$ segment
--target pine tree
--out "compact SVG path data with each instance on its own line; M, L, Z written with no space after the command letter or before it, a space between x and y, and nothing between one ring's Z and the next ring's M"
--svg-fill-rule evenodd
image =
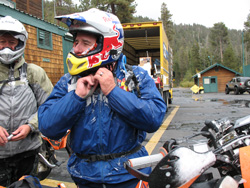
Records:
M191 49L190 60L191 63L190 68L192 74L196 74L198 72L202 71L202 66L200 56L200 51L199 44L196 42L192 47Z
M247 18L247 20L248 21L244 22L245 33L244 31L244 41L246 45L246 48L249 52L250 50L250 12Z
M211 30L210 35L209 34L211 44L214 49L214 53L219 54L221 64L222 62L223 64L223 54L225 49L225 45L226 47L228 43L228 30L224 23L220 22L221 23L216 23Z
M173 23L171 19L172 15L168 9L166 4L164 3L162 3L161 8L161 17L160 19L163 23L164 28L166 32L166 34L170 43L171 43L173 38L174 32L173 27Z
M125 23L130 22L133 20L133 15L136 11L136 7L137 5L135 2L135 0L80 0L80 5L81 11L84 11L90 8L92 8L94 7L104 11L106 11L114 14L120 19L121 23Z
M224 65L233 70L238 71L239 71L239 66L237 65L237 61L231 44L229 44L225 50L224 57Z

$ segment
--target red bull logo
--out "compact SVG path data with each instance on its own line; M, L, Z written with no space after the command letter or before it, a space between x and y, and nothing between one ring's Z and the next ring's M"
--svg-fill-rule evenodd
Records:
M125 78L121 79L123 80L117 79L117 83L120 88L126 91L129 91L128 87L125 85L125 81L126 82Z
M120 32L116 29L116 25L114 23L113 27L113 31L117 34L116 35L109 37L105 37L103 43L103 51L102 51L99 53L88 57L88 68L90 68L114 61L112 58L112 56L110 54L110 50L114 49L118 49L122 47L123 45L123 40L120 40Z

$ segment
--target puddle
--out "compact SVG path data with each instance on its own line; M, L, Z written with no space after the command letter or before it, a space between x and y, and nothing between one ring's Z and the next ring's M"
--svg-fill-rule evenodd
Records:
M206 99L195 97L193 97L194 101L210 102L220 102L224 105L234 106L245 107L250 108L250 100L235 100L229 101L222 99Z
M250 106L250 101L248 100L234 100L234 104L240 104L241 105L249 108Z
M200 130L200 127L203 127L204 125L203 121L201 124L201 122L193 123L189 122L191 123L174 124L170 124L167 129L170 130L184 130L191 131L195 131L195 132Z

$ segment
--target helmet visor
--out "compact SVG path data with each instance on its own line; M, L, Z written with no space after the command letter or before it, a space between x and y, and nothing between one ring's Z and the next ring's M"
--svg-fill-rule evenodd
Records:
M6 35L12 36L14 38L18 40L18 43L14 50L15 51L19 50L24 47L25 38L26 38L24 35L19 33L7 31L0 31L0 37Z
M12 36L17 39L18 39L23 42L24 42L26 37L25 36L25 35L18 33L10 31L0 31L0 36L2 36L6 34L8 34Z

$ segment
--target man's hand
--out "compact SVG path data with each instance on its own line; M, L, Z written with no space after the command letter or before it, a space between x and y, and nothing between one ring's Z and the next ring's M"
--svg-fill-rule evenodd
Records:
M9 141L11 140L12 141L16 141L21 140L27 137L28 134L30 133L31 129L29 125L25 124L26 125L22 125L16 130L12 133L13 137L11 137L11 139ZM9 135L5 128L4 128L0 126L0 146L3 146L8 142L8 138L7 138Z
M0 146L4 146L8 141L7 137L9 136L9 135L5 128L4 128L0 126Z
M104 95L108 95L115 87L116 85L114 80L113 73L109 70L106 68L99 68L94 77L100 84L101 89Z
M22 125L11 134L13 134L13 138L12 136L11 141L16 141L21 140L27 137L28 134L30 133L31 129L29 125L25 124L26 125Z
M86 95L91 95L92 93L90 92L93 92L96 88L98 84L98 81L95 80L93 75L91 73L90 75L78 79L76 88L75 92L79 97L84 98L88 96Z

